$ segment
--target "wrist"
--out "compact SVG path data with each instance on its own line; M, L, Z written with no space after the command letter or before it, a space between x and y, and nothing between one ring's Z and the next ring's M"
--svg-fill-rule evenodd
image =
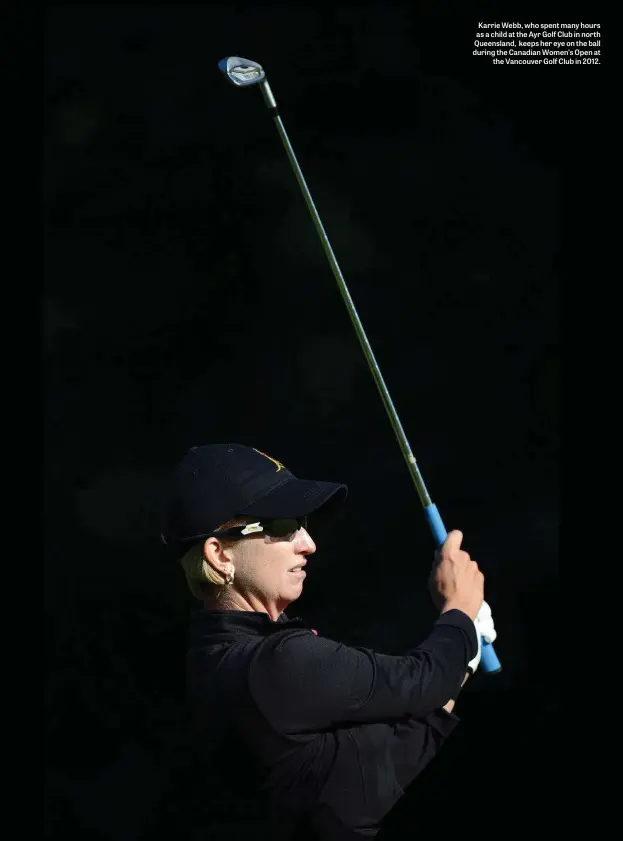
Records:
M441 615L452 610L459 610L467 615L475 623L479 608L477 608L473 605L457 600L448 600L443 606L441 610Z
M444 705L442 709L449 713L452 713L456 702L456 698L449 700L446 705ZM461 685L461 690L465 684L470 676L471 672L468 671L465 675Z

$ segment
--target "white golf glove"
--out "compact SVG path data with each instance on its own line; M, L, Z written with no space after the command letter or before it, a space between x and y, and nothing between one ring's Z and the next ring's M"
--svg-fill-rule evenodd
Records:
M483 601L474 623L475 624L478 641L478 649L477 654L468 664L468 670L472 675L476 670L480 663L482 652L482 638L487 643L493 643L497 637L497 633L493 621L491 609L487 602Z

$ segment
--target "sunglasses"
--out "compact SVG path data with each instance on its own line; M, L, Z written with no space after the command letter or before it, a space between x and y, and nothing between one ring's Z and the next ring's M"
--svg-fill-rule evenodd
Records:
M289 537L302 528L307 528L307 516L295 518L279 518L265 519L252 523L220 530L213 531L210 536L224 536L239 537L246 536L257 533L263 533L269 536L279 538Z

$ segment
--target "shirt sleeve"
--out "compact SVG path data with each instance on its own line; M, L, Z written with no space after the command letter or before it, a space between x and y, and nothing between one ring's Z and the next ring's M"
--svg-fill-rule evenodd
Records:
M269 637L258 648L250 664L249 683L251 693L263 714L282 733L315 732L352 724L397 720L407 717L421 718L441 708L459 692L469 662L477 653L476 628L470 617L458 610L451 610L439 617L427 639L405 655L395 656L381 654L365 647L352 647L315 635L309 630L288 630Z
M426 767L458 725L459 720L455 714L441 709L428 714L422 719L409 718L394 725L390 751L396 778L400 786L405 789Z

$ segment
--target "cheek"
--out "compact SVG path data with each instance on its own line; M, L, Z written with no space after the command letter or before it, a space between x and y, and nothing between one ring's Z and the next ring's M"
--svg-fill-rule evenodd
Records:
M282 571L283 565L278 558L267 557L265 552L255 550L255 546L240 553L237 560L237 568L240 578L245 580L251 586L261 587L269 586L271 581L275 581Z
M281 543L271 544L261 544L259 540L245 545L237 555L235 563L239 580L244 581L250 587L261 591L268 590L279 590L284 586L296 583L286 571L297 562L292 559L290 548ZM283 547L285 551L278 551Z

